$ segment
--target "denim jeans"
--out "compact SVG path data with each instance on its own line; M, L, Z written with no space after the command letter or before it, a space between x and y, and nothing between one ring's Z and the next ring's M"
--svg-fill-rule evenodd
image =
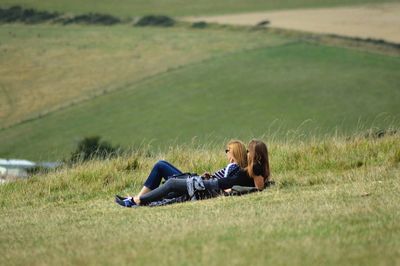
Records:
M171 175L181 174L182 172L174 166L168 162L163 160L159 160L154 166L144 184L144 186L152 190L156 189L160 184L163 177L166 181Z
M188 193L187 184L187 179L181 179L169 178L166 183L159 187L145 194L140 197L141 204L147 204L151 202L160 200L162 199L171 193L175 193L176 195L180 195ZM219 190L218 180L204 180L204 185L206 189L211 191L214 190Z

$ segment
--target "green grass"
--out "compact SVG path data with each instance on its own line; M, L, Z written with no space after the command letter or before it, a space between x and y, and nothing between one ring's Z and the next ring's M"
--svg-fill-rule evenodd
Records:
M0 6L7 7L5 6L19 5L26 7L50 11L69 12L76 14L95 12L110 14L122 17L126 17L151 14L161 14L174 16L197 15L232 13L266 10L302 8L327 7L345 5L353 5L369 3L398 2L398 0L393 1L381 0L302 0L301 1L277 0L270 1L256 0L249 1L241 0L224 0L216 1L204 0L200 1L164 0L137 0L133 1L125 0L119 0L118 2L93 0L83 1L74 0L68 1L51 1L29 0L1 0Z
M182 27L172 28L167 30L160 28L143 29L128 25L108 27L39 25L35 26L13 25L1 25L0 33L0 128L68 106L72 103L117 89L171 69L235 51L283 43L290 40L277 36L267 36L253 32L238 32L213 29L205 30L193 30Z
M341 135L361 131L370 126L378 128L398 127L400 93L398 89L400 58L294 41L286 44L232 53L166 72L111 93L26 123L0 131L0 137L4 142L0 149L0 156L7 157L14 156L35 159L57 159L65 157L74 147L74 142L84 136L99 135L112 142L126 147L137 146L144 142L152 141L154 147L167 147L172 144L190 142L206 143L211 140L220 141L229 138L247 138L264 135L285 138L295 130L296 134L317 135L333 134L336 130Z
M398 202L400 165L400 138L398 134L378 139L358 137L347 139L327 138L305 142L268 141L270 153L272 176L276 182L275 186L263 192L241 197L225 197L199 202L179 204L167 207L130 209L122 208L113 203L113 194L136 193L153 163L162 158L170 161L183 170L203 171L217 169L224 164L223 144L193 147L184 145L171 147L168 151L154 154L146 148L123 157L101 162L95 161L24 180L0 186L0 265L99 265L122 264L149 265L219 265L229 263L235 265L397 265L400 261L399 245L400 237ZM131 170L134 160L139 167Z

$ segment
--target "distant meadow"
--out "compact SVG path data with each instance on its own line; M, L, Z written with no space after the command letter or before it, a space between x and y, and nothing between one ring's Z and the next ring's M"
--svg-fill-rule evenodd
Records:
M0 29L2 40L0 51L3 66L1 107L2 111L0 137L2 141L0 157L22 157L35 160L58 160L67 156L81 138L97 135L112 143L130 149L144 144L163 149L171 145L195 142L202 144L212 142L220 144L231 138L243 138L262 137L283 139L293 136L306 138L364 133L370 129L387 131L398 127L400 94L398 89L400 61L398 56L394 56L320 44L267 30L253 30L248 28L216 27L197 29L185 24L172 27L133 27L129 25L108 26L12 25L4 24Z

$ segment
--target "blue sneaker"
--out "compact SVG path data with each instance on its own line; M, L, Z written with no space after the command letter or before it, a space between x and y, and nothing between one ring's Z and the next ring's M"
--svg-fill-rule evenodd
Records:
M121 199L124 198L117 195L115 199L115 202L120 205L124 207L137 207L138 205L134 202L132 197L127 197L129 198Z

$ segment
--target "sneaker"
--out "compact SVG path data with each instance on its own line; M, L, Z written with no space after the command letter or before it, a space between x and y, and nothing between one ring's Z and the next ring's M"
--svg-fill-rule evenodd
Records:
M119 196L120 195L115 195L115 198L120 200L124 200L128 198L127 197Z
M123 198L117 195L115 199L115 202L120 205L124 207L137 207L138 205L134 202L132 197L127 197L129 198L121 199Z

